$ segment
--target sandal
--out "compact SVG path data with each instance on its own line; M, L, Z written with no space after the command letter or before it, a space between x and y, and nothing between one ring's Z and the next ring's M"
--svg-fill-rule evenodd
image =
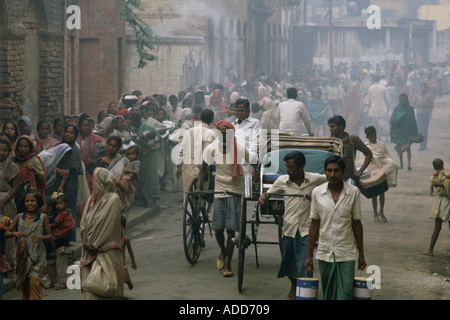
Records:
M60 285L54 290L63 290L67 288L66 285Z
M220 256L216 262L216 266L218 270L223 270L224 266L224 260L220 259Z
M223 274L224 277L233 277L233 275L232 271L231 271L227 269L227 270L224 271Z

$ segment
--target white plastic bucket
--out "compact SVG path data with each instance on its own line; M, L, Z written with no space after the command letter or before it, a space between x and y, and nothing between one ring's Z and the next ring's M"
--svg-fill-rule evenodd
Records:
M296 296L296 300L317 300L318 294L318 290L319 280L314 278L298 278L297 281Z
M354 282L354 293L353 300L371 300L372 298L372 290L368 288L368 279L370 278L364 277L355 277Z

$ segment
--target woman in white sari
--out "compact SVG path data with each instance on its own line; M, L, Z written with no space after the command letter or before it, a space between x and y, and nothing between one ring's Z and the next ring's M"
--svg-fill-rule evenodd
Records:
M123 265L123 256L121 246L121 216L120 209L121 205L119 196L116 192L116 180L113 174L104 168L96 168L93 173L92 180L92 187L93 193L89 199L82 216L81 225L81 236L83 243L80 264L83 296L87 300L93 300L109 298L119 298L123 297L124 282Z
M183 109L180 119L181 124L180 129L188 130L189 129L194 127L194 124L192 110L189 108L185 108L187 109Z
M72 149L69 145L65 143L60 144L47 150L43 151L38 155L41 159L44 165L44 169L46 174L47 180L47 189L53 186L54 182L55 183L58 169L57 166L60 161L64 161L70 156L70 152Z

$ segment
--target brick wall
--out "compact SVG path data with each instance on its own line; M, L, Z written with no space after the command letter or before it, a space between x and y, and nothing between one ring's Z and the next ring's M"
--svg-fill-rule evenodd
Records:
M64 3L58 0L10 0L6 1L0 0L3 17L0 29L0 125L9 120L17 121L18 117L23 114L31 117L34 125L40 120L52 118L63 113L63 87L62 76L64 53L63 43L65 18ZM31 89L26 86L35 75L38 83Z

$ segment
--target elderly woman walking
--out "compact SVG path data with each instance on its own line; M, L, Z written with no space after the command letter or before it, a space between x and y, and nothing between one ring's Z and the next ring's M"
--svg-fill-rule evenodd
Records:
M123 256L121 246L121 216L120 209L121 205L119 196L116 192L116 180L113 174L104 168L98 168L94 170L92 178L92 187L93 193L89 199L82 216L81 225L81 236L83 243L80 265L81 270L82 290L85 300L93 300L109 298L119 298L123 296L124 283L123 264Z

